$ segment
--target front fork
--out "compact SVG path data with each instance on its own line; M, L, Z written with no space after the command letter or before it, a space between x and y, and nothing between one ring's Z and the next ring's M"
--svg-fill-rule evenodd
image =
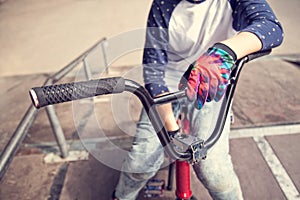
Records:
M175 164L176 166L176 193L175 191L176 196L176 200L184 199L185 200L190 200L192 197L192 193L190 179L190 163L186 161L176 160ZM187 108L183 106L180 116L180 120L178 121L178 125L179 123L181 127L181 132L185 134L189 134L190 132L190 124L188 119L187 118Z
M183 161L177 160L176 163L176 195L177 199L181 199L188 200L192 197L192 191L190 185L190 165L187 161Z

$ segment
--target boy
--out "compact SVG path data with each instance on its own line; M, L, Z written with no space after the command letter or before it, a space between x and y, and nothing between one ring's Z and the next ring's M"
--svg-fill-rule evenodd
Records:
M148 18L146 37L143 60L143 67L145 87L153 97L161 95L172 90L176 90L179 82L179 89L187 89L187 96L189 101L194 103L188 103L188 116L190 121L191 133L205 140L209 136L214 113L218 113L218 107L225 92L228 82L228 78L235 61L254 52L270 49L280 45L283 38L282 28L266 0L154 0ZM121 175L113 198L121 200L135 199L150 177L155 175L165 160L163 150L146 115L144 110L137 125L136 137L130 153L124 163ZM221 137L214 147L208 154L207 158L193 166L198 178L208 190L213 199L243 199L239 181L234 171L229 153L229 143L228 139L229 127L229 120L227 121ZM178 110L172 110L172 104L159 105L159 111L168 131L175 131L179 129L174 116ZM192 65L186 70L192 62Z

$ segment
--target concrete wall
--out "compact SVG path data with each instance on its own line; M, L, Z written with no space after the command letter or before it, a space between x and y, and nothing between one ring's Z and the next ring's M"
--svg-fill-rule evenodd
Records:
M60 69L73 59L91 46L97 41L103 37L107 37L112 41L109 47L110 53L118 52L119 49L126 48L131 45L127 36L131 36L130 40L141 45L144 38L141 31L136 31L145 27L146 21L151 0L50 0L1 0L5 3L0 3L0 76L52 72L56 71ZM285 54L298 53L300 45L299 32L298 11L300 7L300 0L294 0L285 1L277 0L269 0L279 19L283 24L285 32L285 39L283 45L272 53L275 54ZM141 63L141 51L136 51L129 55L123 56L116 61L114 57L110 60L116 65L133 65Z
M145 27L147 16L151 1L149 0L116 0L112 1L108 0L57 0L53 1L45 0L7 0L0 5L0 76L46 72L53 72L58 70L91 46L97 41L103 37L113 38L125 32ZM122 59L122 64L129 65L140 63L140 52L129 59ZM112 48L119 48L115 46Z

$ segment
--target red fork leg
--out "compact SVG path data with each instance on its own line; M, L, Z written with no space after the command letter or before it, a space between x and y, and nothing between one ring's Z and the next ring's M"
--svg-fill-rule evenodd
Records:
M177 199L182 199L187 200L191 199L192 195L192 191L190 187L190 164L186 161L181 161L177 160L176 163L176 195ZM183 106L181 116L181 121L178 122L181 124L181 131L186 134L189 134L190 132L190 127L189 122L187 118L187 108Z
M176 161L176 197L179 199L190 199L192 196L192 192L190 186L190 166L188 162L184 161Z

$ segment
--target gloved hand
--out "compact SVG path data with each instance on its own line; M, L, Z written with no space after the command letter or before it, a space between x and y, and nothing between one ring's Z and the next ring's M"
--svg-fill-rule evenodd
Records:
M218 101L222 98L225 92L228 85L230 76L231 70L236 60L236 54L227 46L221 43L217 43L212 47L204 54L197 59L194 63L190 65L188 69L184 74L181 79L178 87L180 91L187 87L186 95L190 101L195 101L195 106L197 109L201 109L205 103L213 100Z

